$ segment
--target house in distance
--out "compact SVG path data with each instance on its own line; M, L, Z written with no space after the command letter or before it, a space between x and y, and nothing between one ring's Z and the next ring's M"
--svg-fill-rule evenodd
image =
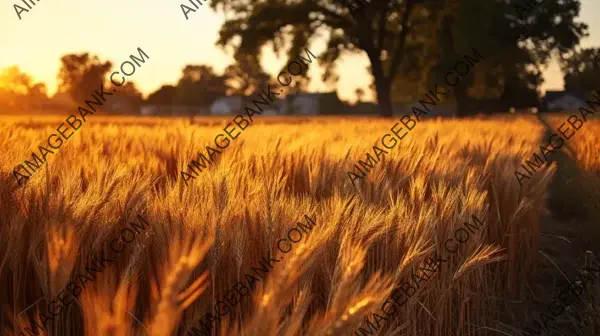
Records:
M542 101L542 107L543 111L548 111L552 112L557 111L576 110L581 106L585 105L586 96L584 92L553 91L547 91Z

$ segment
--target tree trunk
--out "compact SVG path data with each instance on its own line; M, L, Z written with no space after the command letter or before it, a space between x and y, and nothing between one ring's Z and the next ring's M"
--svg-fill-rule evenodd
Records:
M469 102L469 98L466 91L467 89L465 84L460 83L455 87L456 110L456 116L461 117L465 117L471 114L471 110Z
M384 117L393 117L393 112L392 105L390 91L391 93L391 82L385 78L375 78L375 82L377 97L377 101L380 111L380 115Z

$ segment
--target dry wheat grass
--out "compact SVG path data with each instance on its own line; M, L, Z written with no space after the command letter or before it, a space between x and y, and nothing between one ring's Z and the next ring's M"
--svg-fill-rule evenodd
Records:
M271 274L220 323L214 335L350 335L387 298L394 286L431 254L443 255L443 242L473 214L486 220L484 226L427 285L413 304L402 307L397 320L386 323L379 335L479 335L482 330L498 329L508 308L496 298L519 298L538 260L540 218L547 213L545 202L556 165L546 168L520 189L513 171L540 144L543 128L532 118L485 120L435 120L421 124L418 131L405 139L354 189L346 174L355 158L365 152L390 125L390 120L352 118L255 124L219 156L216 163L185 187L178 177L183 163L191 160L225 122L211 119L212 126L194 124L182 119L99 119L74 136L24 188L19 190L9 170L55 126L53 120L31 121L15 118L0 123L0 148L3 153L0 187L0 284L4 315L1 328L10 335L13 323L21 331L50 301L91 254L109 242L136 213L143 213L152 226L147 235L119 259L66 310L47 334L56 335L128 335L181 335L189 332L203 314L283 235L302 213L316 214L317 226ZM573 158L588 175L577 183L588 186L599 183L598 122L588 122L586 134L575 139ZM590 200L589 211L599 211Z

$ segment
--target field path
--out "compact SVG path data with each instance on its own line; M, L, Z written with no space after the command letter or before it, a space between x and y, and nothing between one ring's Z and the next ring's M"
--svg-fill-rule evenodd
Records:
M598 232L594 228L594 224L586 216L586 211L581 203L577 203L580 195L567 196L576 193L570 183L585 172L573 157L573 141L566 140L560 149L549 156L548 163L555 163L557 168L549 187L549 197L545 208L551 209L547 215L541 218L540 231L539 267L536 271L532 281L529 285L534 302L528 303L534 316L539 319L539 312L547 311L548 305L565 286L574 281L578 273L577 269L589 263L591 255L599 256ZM543 335L583 335L583 330L574 330L573 318L578 316L583 310L576 308L570 314L564 313L556 319L564 323L564 329L559 331L543 332ZM554 133L558 133L557 128L561 124L553 126L545 116L538 114L537 117L544 130L541 140L540 146L547 146L549 137ZM579 307L590 298L582 294L575 305ZM581 129L574 136L581 136Z

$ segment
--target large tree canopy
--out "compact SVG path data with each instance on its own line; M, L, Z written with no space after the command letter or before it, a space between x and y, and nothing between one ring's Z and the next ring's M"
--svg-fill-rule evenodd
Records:
M600 48L590 48L574 52L572 55L564 60L562 67L564 74L565 88L570 91L583 91L589 93L600 88Z
M546 0L541 4L528 0L519 5L501 0L478 1L472 0L379 0L368 3L362 0L212 0L211 6L231 13L221 29L218 45L234 45L237 56L251 54L260 57L261 47L270 41L276 52L286 49L289 57L294 58L315 36L326 36L326 51L318 58L325 67L324 80L329 81L337 79L332 70L340 56L345 53L365 53L370 62L377 99L383 115L391 115L392 87L397 86L394 92L402 91L396 79L405 76L411 78L412 91L419 91L419 86L431 82L431 78L445 73L449 64L475 47L493 57L486 57L485 66L478 67L477 74L466 81L456 97L459 105L470 97L484 96L484 92L494 92L498 96L510 96L523 88L530 89L540 83L538 66L546 62L553 52L566 53L579 43L579 38L585 34L587 26L575 22L580 10L579 0ZM490 71L482 76L481 71Z
M99 89L101 84L105 83L105 78L112 65L110 61L102 62L99 57L88 53L81 54L67 54L61 58L61 65L58 76L59 83L58 88L58 92L67 92L77 102L82 102L86 99L90 99L90 94Z
M471 46L478 48L486 55L486 62L475 69L475 75L458 87L455 95L460 112L469 113L468 102L474 98L498 98L506 106L532 105L536 103L539 87L543 81L541 77L541 66L546 65L554 53L562 57L570 52L586 34L587 25L575 22L580 10L579 0L546 0L539 4L531 0L519 0L509 3L499 0L484 2L472 0L461 0L461 10L456 21L452 22L453 34L447 37L442 45L445 62L441 62L447 68L455 55L462 53Z
M259 61L255 55L245 54L247 55L238 55L238 58L235 63L227 67L224 74L226 78L228 89L227 95L249 95L263 87L268 81L270 76L264 72L259 63Z

